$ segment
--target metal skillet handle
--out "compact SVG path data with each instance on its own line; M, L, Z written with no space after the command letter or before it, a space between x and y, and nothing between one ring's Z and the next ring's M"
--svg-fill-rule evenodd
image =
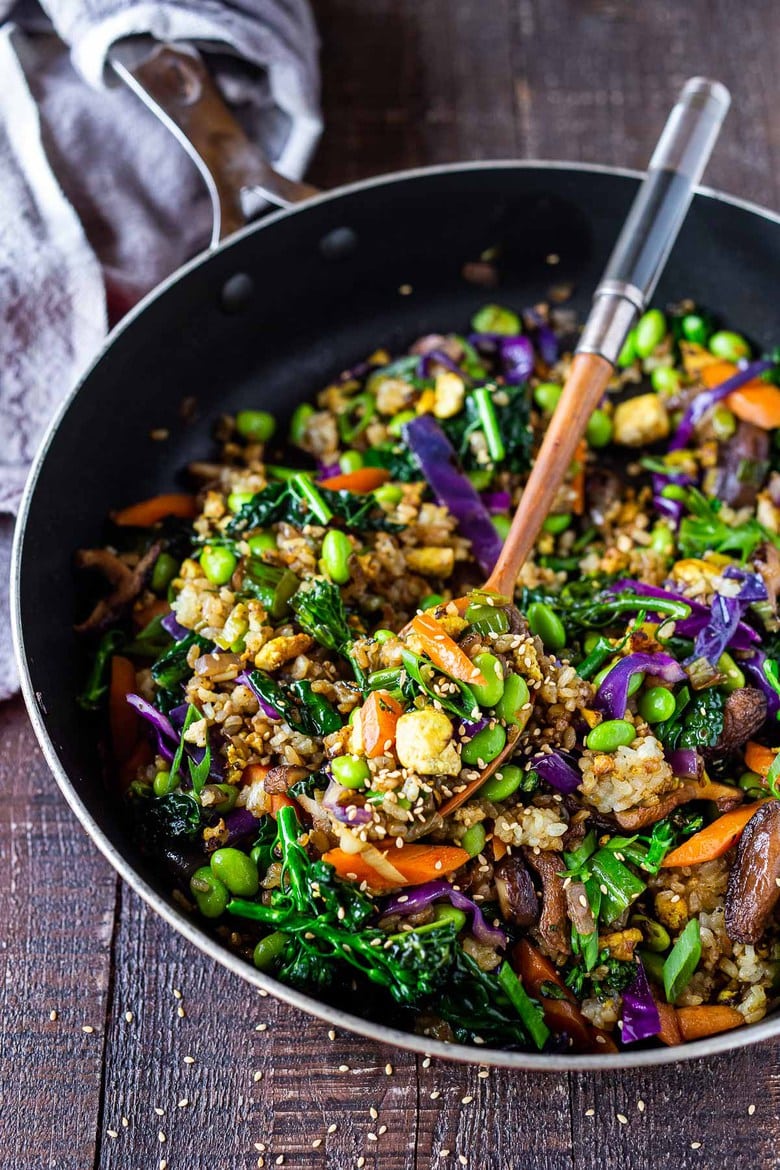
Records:
M213 210L212 247L242 226L268 203L284 207L308 199L318 191L308 184L289 180L275 171L257 145L248 138L223 100L198 51L187 45L158 43L147 37L136 37L117 42L109 51L109 60L117 75L176 137L198 168L209 192Z
M593 306L580 340L577 352L601 355L614 365L637 315L642 313L653 292L689 207L695 189L704 171L731 101L729 91L719 82L697 77L687 81L668 119L648 167L648 173L638 192L595 294Z

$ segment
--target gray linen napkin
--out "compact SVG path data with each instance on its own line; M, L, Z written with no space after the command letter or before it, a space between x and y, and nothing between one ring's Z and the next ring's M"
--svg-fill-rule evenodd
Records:
M211 205L195 168L181 148L133 94L107 82L106 55L113 42L136 33L201 45L215 79L243 126L284 175L300 178L319 135L317 37L306 0L44 0L42 9L29 0L14 5L0 0L0 583L0 700L18 689L10 639L7 587L11 524L34 451L54 411L98 350L109 325L165 276L208 243Z

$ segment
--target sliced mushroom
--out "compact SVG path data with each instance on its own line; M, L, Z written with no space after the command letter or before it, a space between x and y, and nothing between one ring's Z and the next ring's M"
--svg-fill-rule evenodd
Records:
M520 926L528 926L538 921L540 914L539 900L530 874L520 858L516 855L506 855L495 868L494 879L496 891L502 913L505 919Z
M264 778L263 785L266 792L272 794L284 794L295 784L307 778L310 773L308 769L298 766L280 765L270 768Z
M780 894L780 800L769 800L760 806L748 822L742 834L728 882L725 906L725 924L728 937L735 942L754 944L761 939Z
M75 627L76 632L80 634L101 632L121 615L139 595L144 587L148 576L163 546L159 542L151 545L134 569L130 569L118 556L106 549L91 549L79 550L76 555L76 566L81 569L99 571L113 588L108 596L99 600L86 620Z
M715 802L720 811L726 811L740 804L744 798L744 793L741 789L711 781L707 779L703 781L695 780L686 781L678 788L662 797L657 804L647 807L640 807L616 813L613 818L623 830L634 832L653 824L667 816L679 806L694 800L706 800Z
M552 957L566 957L570 952L570 945L567 914L566 894L564 889L562 872L564 868L563 860L560 855L551 851L536 851L524 847L523 854L527 863L535 870L542 882L542 912L537 928L538 938Z
M769 460L769 432L748 422L740 421L735 434L720 446L716 471L710 487L712 495L732 507L737 508L755 505L759 488L764 478ZM746 475L746 468L753 473Z
M742 687L732 692L726 701L723 713L724 720L723 729L715 748L707 751L724 752L731 752L745 743L764 723L767 713L767 699L761 691L753 687Z
M579 934L584 935L592 934L596 929L596 923L591 909L588 900L584 883L580 881L572 881L566 888L565 893L567 905L568 915Z

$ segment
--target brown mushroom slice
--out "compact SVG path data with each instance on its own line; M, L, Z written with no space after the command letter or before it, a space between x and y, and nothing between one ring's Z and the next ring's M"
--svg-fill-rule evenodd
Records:
M681 805L694 800L707 800L715 802L720 812L727 811L741 803L744 798L744 792L740 789L711 781L705 776L702 781L696 780L687 781L678 788L662 797L657 804L647 807L639 807L614 814L615 820L623 831L635 832L661 820Z
M537 928L538 937L550 955L565 957L569 955L571 950L568 923L566 895L563 883L564 862L560 854L550 851L535 851L529 848L523 848L523 854L527 863L535 870L542 882L542 912Z
M295 784L305 779L310 774L309 770L301 766L279 765L270 768L264 777L263 786L266 792L270 794L285 794Z
M580 935L586 936L596 932L596 923L588 900L584 883L580 881L571 881L565 890L568 915L572 923Z
M494 874L495 887L502 914L505 919L523 927L529 926L538 921L540 914L539 899L530 874L520 858L516 855L507 855L496 866Z
M724 720L722 732L714 749L709 749L707 753L722 751L731 752L743 745L765 723L767 712L767 699L761 691L754 687L741 687L730 693L724 706L723 715Z
M780 800L768 800L758 808L745 827L737 849L737 854L730 874L725 903L725 924L728 937L735 942L754 944L762 937L780 894Z
M79 550L76 555L76 566L80 569L99 571L113 588L108 596L99 600L86 620L75 627L76 632L80 634L100 632L118 618L140 594L162 548L162 543L153 543L134 568L130 569L120 558L106 549L89 549Z

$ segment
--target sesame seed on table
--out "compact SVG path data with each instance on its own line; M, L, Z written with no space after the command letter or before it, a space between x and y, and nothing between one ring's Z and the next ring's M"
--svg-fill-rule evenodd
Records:
M534 1074L451 1064L399 1051L338 1031L256 991L194 950L120 882L73 817L48 772L19 700L0 707L0 849L5 877L0 887L0 952L3 956L0 1163L16 1170L241 1170L279 1165L304 1170L414 1170L461 1166L476 1170L588 1170L592 1167L776 1167L780 1145L780 1079L775 1048L765 1043L711 1060L619 1073ZM314 0L322 38L326 132L309 178L324 187L403 167L477 158L542 157L643 167L675 91L687 75L712 74L731 88L734 104L706 182L777 209L780 205L780 117L775 99L780 7L772 0L734 7L730 0L650 0L640 7L601 0L429 0Z

